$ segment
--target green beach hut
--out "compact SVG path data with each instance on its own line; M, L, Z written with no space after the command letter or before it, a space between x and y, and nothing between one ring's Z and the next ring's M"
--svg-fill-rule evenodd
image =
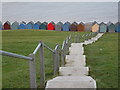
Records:
M41 22L40 29L45 30L47 29L47 25L48 23L47 22L43 22L42 24Z
M112 22L108 22L110 23L107 23L107 31L110 32L115 32L115 26Z

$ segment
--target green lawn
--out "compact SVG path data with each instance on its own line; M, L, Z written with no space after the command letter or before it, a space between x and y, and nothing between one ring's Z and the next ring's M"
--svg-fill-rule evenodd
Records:
M3 44L2 50L19 54L27 56L31 53L33 52L37 45L40 40L45 41L43 42L51 48L54 49L55 45L58 44L62 45L63 40L65 40L66 36L70 35L71 33L74 34L78 34L78 33L82 35L83 34L87 32L63 32L55 31L37 30L6 30L2 31L2 46ZM28 61L26 60L20 59L4 56L2 58L2 76L3 74L2 81L2 87L5 88L29 88L29 70ZM53 76L53 66L52 53L46 49L45 50L45 68L46 80L51 79ZM39 60L37 59L36 62L37 77L37 81L38 87L40 86L39 83L40 79L39 72ZM35 57L38 58L38 54L37 57Z
M97 82L97 87L100 88L118 88L118 33L106 33L101 39L93 44L85 46L85 54L87 58L87 66L91 67L90 68L90 74Z

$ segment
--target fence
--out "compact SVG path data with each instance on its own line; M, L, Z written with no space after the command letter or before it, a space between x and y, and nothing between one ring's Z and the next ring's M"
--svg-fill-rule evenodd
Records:
M38 45L34 51L33 53L29 54L29 56L25 56L12 53L0 50L0 55L13 57L17 58L21 58L29 61L29 65L30 77L30 88L37 88L36 80L36 76L35 61L36 61L35 58L36 53L39 51L39 53L40 59L39 57L40 63L40 85L41 87L45 87L45 73L44 58L44 48L46 48L51 51L52 55L53 53L54 68L53 67L54 71L53 74L56 75L57 75L60 66L64 66L65 64L65 58L68 53L69 55L69 48L72 42L77 43L83 42L80 40L84 39L83 40L83 41L86 40L87 40L97 35L97 33L95 32L90 32L92 33L81 35L83 36L77 35L71 35L67 37L66 38L63 42L62 46L60 48L60 45L56 45L55 48L56 49L52 49L45 44L43 43L45 42L40 41ZM61 64L60 62L61 60Z

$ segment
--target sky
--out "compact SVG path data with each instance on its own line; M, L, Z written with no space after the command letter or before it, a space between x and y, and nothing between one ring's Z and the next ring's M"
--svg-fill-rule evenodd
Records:
M2 22L8 21L12 22L16 21L20 22L23 21L27 22L31 21L35 22L39 21L44 22L44 21L48 22L52 21L56 22L56 23L60 21L65 22L67 21L72 22L76 21L77 22L91 22L96 21L100 23L101 22L107 22L112 21L114 23L118 21L118 2L2 2Z

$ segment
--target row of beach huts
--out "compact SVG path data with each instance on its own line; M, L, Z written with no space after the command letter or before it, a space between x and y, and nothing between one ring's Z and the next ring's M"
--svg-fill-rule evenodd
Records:
M35 23L31 21L32 22L25 23L24 21L20 23L19 23L16 21L12 23L11 23L8 21L6 21L6 22L2 24L1 20L0 22L0 30L10 30L25 29L35 29L48 30L63 31L78 31L82 32L86 31L95 32L120 32L120 22L118 22L114 24L112 22L108 22L107 24L103 22L102 22L98 24L95 20L94 22L84 23L82 22L78 24L77 22L69 23L71 22L64 22L66 23L59 22L55 24L53 21L49 23L45 22L42 23L38 21L38 22Z

